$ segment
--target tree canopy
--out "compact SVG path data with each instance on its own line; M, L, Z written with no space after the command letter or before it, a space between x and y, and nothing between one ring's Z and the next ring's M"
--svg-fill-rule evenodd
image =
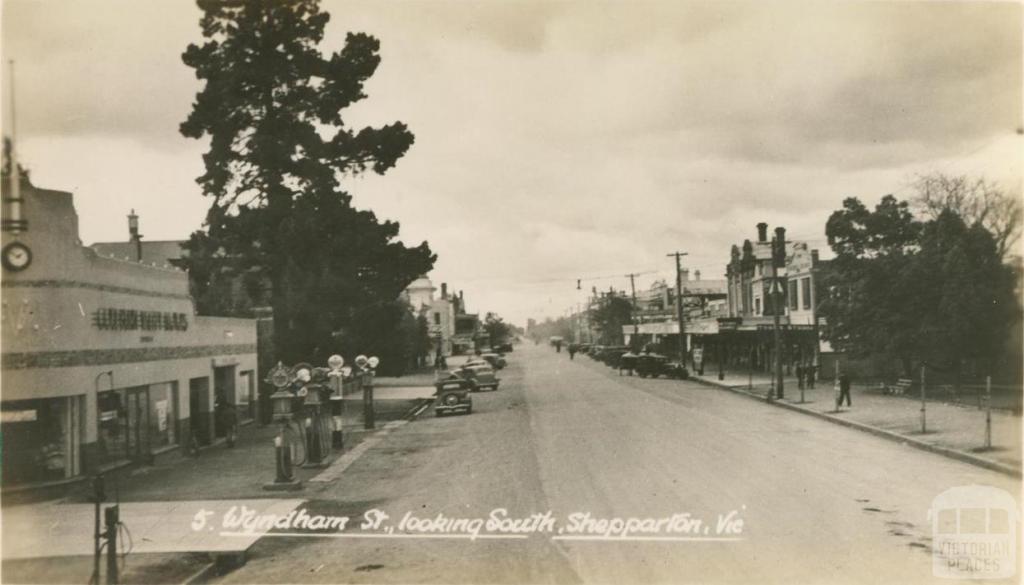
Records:
M615 295L610 294L601 299L596 308L591 309L590 318L599 335L599 343L606 345L621 345L623 341L623 326L631 323L632 305L628 299Z
M901 360L907 374L913 362L923 362L959 374L965 360L983 361L996 354L1006 341L1009 327L1019 319L1012 271L1002 263L995 237L978 222L969 226L960 215L948 208L922 224L912 216L909 203L887 195L870 211L857 199L845 199L843 208L831 214L825 230L835 255L822 275L823 294L818 313L825 319L824 336L837 349L857 356L888 355Z
M488 337L492 347L499 344L510 342L510 338L514 335L514 328L503 320L500 316L492 312L488 312L485 316L483 327Z
M379 43L373 36L350 32L341 51L324 56L319 49L329 17L316 0L215 2L199 0L204 45L189 45L182 58L204 84L180 130L186 137L210 139L204 159L205 173L196 180L212 202L203 230L194 233L188 244L188 262L199 302L226 314L244 309L246 304L269 301L274 311L275 344L281 360L308 360L315 351L338 347L340 330L361 331L358 322L373 313L370 309L388 304L418 275L428 272L436 258L425 242L411 249L398 241L399 224L380 220L371 212L354 208L341 180L370 170L380 174L393 167L413 143L413 135L402 122L358 129L345 125L341 113L345 108L367 97L362 88L380 64ZM225 295L244 288L253 301L226 300Z

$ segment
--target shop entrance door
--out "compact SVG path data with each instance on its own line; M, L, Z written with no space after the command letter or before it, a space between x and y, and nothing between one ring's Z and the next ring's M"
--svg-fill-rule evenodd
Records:
M127 449L129 458L136 460L148 460L150 455L149 422L149 413L148 388L140 388L127 391Z
M236 388L235 384L236 372L236 366L225 366L223 367L214 367L214 381L215 403L223 403L225 408L236 408ZM219 438L226 436L226 430L224 427L224 422L220 416L215 416L214 426L215 432L215 436Z

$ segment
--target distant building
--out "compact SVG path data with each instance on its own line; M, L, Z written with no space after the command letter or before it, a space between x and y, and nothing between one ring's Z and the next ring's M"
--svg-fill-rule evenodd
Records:
M421 276L406 288L403 295L416 315L424 317L427 321L432 344L430 351L432 356L440 355L449 356L454 352L453 341L455 334L455 319L458 302L449 296L447 283L442 283L439 297L435 299L434 294L437 290L428 276Z
M733 245L726 271L728 295L728 315L719 321L719 330L724 333L710 352L723 354L727 363L757 370L769 370L773 361L774 341L774 314L778 312L783 341L783 363L790 368L796 363L821 365L821 353L831 353L831 348L820 339L815 281L815 277L821 266L817 250L811 250L805 242L787 242L785 264L775 273L778 289L773 289L772 246L765 223L758 223L756 241L745 240L741 246ZM776 293L780 302L775 306Z
M659 352L668 353L678 351L679 327L676 308L676 291L674 286L670 287L663 280L657 280L647 290L638 292L633 324L622 326L626 344L635 347L651 346ZM684 269L679 273L683 291L682 300L683 314L686 321L686 347L692 347L697 336L713 335L717 333L717 317L723 314L727 293L725 280L703 280L699 271L695 271L693 280L688 269Z

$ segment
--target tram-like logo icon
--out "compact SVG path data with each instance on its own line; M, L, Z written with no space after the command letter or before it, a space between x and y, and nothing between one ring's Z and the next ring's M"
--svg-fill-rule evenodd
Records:
M1017 503L1013 496L1004 490L990 486L970 485L950 488L934 498L929 514L933 536L933 574L939 577L965 579L998 579L1012 577L1016 572L1018 520Z

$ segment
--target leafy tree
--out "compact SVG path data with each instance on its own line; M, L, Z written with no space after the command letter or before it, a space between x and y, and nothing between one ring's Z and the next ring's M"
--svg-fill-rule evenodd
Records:
M923 283L909 272L921 227L910 212L908 204L887 194L873 210L869 210L856 198L846 198L842 208L831 215L826 224L826 235L836 256L822 275L821 285L826 294L819 295L820 300L818 311L825 321L823 336L838 350L859 357L881 354L891 355L901 361L905 373L909 373L913 358L920 353L916 329L921 317L919 303L915 303Z
M1013 273L1002 264L993 235L976 222L971 228L952 210L944 210L937 218L922 224L912 217L908 203L886 195L872 212L856 199L846 199L842 208L831 215L825 229L835 256L822 276L823 293L819 311L825 322L823 334L835 348L858 357L888 355L901 360L905 374L910 375L913 361L924 361L937 368L953 372L957 379L965 359L982 360L997 353L1007 338L1007 327L1016 321L1018 310L1013 291Z
M240 0L229 2L200 0L202 30L206 43L187 47L182 59L205 83L180 131L188 138L209 138L209 148L204 157L206 172L196 180L212 200L205 227L188 242L189 261L202 300L215 305L226 289L223 280L250 273L245 289L266 296L274 310L275 346L284 360L310 359L310 353L338 343L338 330L366 331L360 321L373 320L365 309L397 296L417 275L428 272L435 259L426 243L411 249L396 241L399 225L391 222L380 223L371 212L352 209L350 196L341 189L340 179L371 170L383 175L411 146L414 135L400 122L377 128L354 129L344 124L341 111L366 97L362 86L380 64L379 43L372 35L349 33L342 51L325 56L317 49L330 16L319 9L318 0Z
M512 326L504 322L502 318L495 313L489 312L485 316L483 326L484 330L487 335L492 346L506 342L513 332Z
M624 339L622 330L623 326L631 323L632 305L628 299L618 296L609 295L602 298L596 308L591 309L590 318L599 335L599 343L605 345L621 345Z
M917 302L925 306L924 316L918 330L922 358L939 370L951 371L958 387L965 363L972 361L982 365L984 372L993 372L995 356L1000 356L1011 326L1019 322L1019 308L1014 291L1014 276L1012 269L1002 263L996 238L978 222L969 227L961 216L948 209L925 225L922 233L920 253L915 257L914 276L926 280L929 286L923 287Z

